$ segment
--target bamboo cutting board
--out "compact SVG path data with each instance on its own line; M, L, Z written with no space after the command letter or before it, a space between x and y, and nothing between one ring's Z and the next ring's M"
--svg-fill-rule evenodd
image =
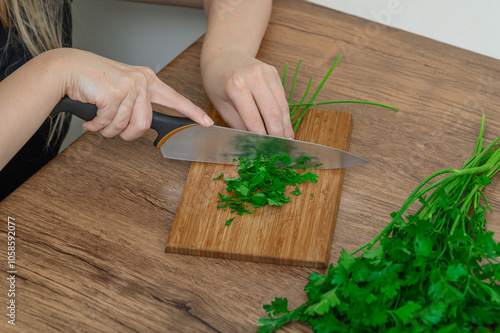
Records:
M225 182L212 180L223 171L225 177L237 176L237 166L193 162L191 166L166 246L166 252L269 263L324 268L328 263L340 198L344 169L324 170L314 170L318 175L318 183L304 183L299 185L302 196L289 195L292 188L287 191L287 195L291 197L291 202L279 207L266 206L255 209L254 214L237 215L217 208L218 193L227 194ZM352 128L352 117L350 113L315 109L309 109L296 134L296 139L348 150ZM219 126L224 122L211 109L210 114ZM225 226L225 221L236 215L232 224Z

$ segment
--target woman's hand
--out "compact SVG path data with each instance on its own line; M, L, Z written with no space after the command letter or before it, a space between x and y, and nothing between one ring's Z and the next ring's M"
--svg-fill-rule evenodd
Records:
M152 103L160 104L176 110L204 126L210 126L214 123L205 112L157 78L153 71L146 67L131 66L108 59L89 52L71 49L58 49L53 52L59 52L63 68L61 68L71 74L66 76L65 87L65 94L75 100L95 104L98 108L97 116L93 120L83 124L84 129L90 131L100 131L104 137L112 137L118 135L125 140L132 140L139 137L150 128L152 117Z
M268 23L272 8L272 0L244 1L204 0L204 7L207 17L207 31L204 37L200 61L203 84L206 92L211 101L224 120L232 127L263 134L267 133L271 135L289 138L294 136L290 119L288 105L280 78L275 68L256 59L257 53Z
M268 134L281 137L293 138L293 131L290 119L288 105L283 87L277 70L273 67L245 54L226 52L205 66L202 65L202 75L204 88L208 96L221 116L231 127L263 134Z
M150 128L152 117L152 102L166 106L178 111L204 126L209 126L214 123L202 110L159 80L149 68L130 66L104 58L89 52L73 49L54 49L38 55L0 82L0 141L0 170L6 164L36 131L44 121L61 98L67 95L74 100L95 104L98 108L97 116L91 121L84 124L84 128L91 131L99 131L107 138L118 134L127 141L137 138Z

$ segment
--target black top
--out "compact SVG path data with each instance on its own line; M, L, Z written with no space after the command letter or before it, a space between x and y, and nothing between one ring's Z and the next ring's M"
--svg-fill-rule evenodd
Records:
M57 140L53 140L48 147L47 144L51 120L48 118L39 129L23 147L0 172L0 201L6 197L20 185L56 156L63 140L68 131L70 118L68 117L65 123L64 129ZM25 50L22 44L17 41L15 35L10 38L9 45L7 45L8 29L0 23L0 81L5 78L31 59L29 52ZM71 29L72 25L71 18L70 6L69 2L64 5L63 13L64 17L63 28L64 46L71 47Z

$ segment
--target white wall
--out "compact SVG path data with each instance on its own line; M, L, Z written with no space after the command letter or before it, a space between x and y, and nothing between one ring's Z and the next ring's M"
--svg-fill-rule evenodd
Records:
M73 18L73 47L88 50L111 59L133 65L147 66L156 72L160 70L190 45L204 33L206 28L206 18L203 10L188 8L113 0L72 0ZM84 132L81 126L82 121L74 116L68 135L63 143L62 150Z
M500 1L496 0L354 0L308 0L312 2L318 4L373 21L394 27L478 53L492 57L500 60Z

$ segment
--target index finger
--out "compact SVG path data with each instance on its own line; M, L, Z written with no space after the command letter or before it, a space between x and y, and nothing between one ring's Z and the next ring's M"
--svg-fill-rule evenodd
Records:
M163 105L171 108L185 115L202 126L209 127L215 122L201 109L195 105L189 100L158 79L150 86L150 94L151 102Z

